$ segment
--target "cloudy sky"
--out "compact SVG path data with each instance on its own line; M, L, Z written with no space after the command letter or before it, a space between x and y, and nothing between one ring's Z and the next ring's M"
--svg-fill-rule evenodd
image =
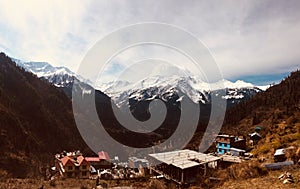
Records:
M242 79L259 84L266 84L270 82L279 80L289 72L300 67L300 10L300 1L296 0L285 1L275 0L222 1L185 1L167 0L163 1L143 0L120 1L116 0L82 1L77 0L69 1L41 1L37 0L19 1L10 1L0 0L0 49L9 55L22 60L45 61L57 66L65 66L76 72L81 62L89 50L100 40L112 32L129 25L146 22L159 22L174 25L191 33L204 43L214 58L225 78L233 80ZM121 72L124 65L121 55L107 69L107 73L116 74ZM155 56L159 56L165 59L173 54L151 48L148 52L155 52ZM138 52L128 51L126 56L140 56ZM146 56L151 56L151 53Z

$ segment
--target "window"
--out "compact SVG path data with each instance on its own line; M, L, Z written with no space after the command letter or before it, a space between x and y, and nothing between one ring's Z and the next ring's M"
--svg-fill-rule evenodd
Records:
M87 172L82 172L82 176L87 176Z
M68 166L67 168L68 170L72 170L74 168L72 166Z
M86 170L84 169L87 169L87 167L88 166L84 165L83 164L82 169Z

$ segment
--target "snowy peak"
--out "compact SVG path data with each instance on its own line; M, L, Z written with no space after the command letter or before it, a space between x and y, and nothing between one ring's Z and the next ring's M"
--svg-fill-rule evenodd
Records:
M234 104L246 99L250 98L254 95L262 91L260 88L266 89L266 86L257 87L250 83L239 80L232 82L224 79L214 83L204 82L200 77L193 75L173 74L165 76L152 74L148 77L135 81L115 81L107 83L99 83L93 84L89 81L77 75L65 67L55 67L46 62L27 62L16 59L13 59L16 63L18 65L26 70L51 83L58 87L72 87L74 80L78 80L92 86L96 86L95 88L100 90L109 96L119 107L127 104L128 100L143 101L149 101L158 98L167 101L176 97L178 102L185 98L189 98L194 102L203 104L210 103L211 96L211 92L226 89L226 94L221 97Z
M19 66L24 68L25 70L34 74L38 77L42 79L44 79L58 87L65 87L74 82L74 78L81 78L67 68L63 67L55 67L46 62L32 62L34 61L27 62L12 58L13 61Z
M253 84L245 82L241 80L237 80L236 82L233 82L226 80L223 79L222 81L224 86L227 88L231 89L236 88L236 89L249 88L254 88L255 86Z
M52 75L63 75L67 74L71 76L75 76L75 74L67 68L63 67L55 67L46 62L35 62L29 61L31 62L25 62L17 59L13 59L13 61L15 61L17 65L22 67L27 71L31 72L39 77L46 77Z
M173 76L169 77L157 76L152 76L136 82L120 81L112 82L104 84L98 84L97 88L105 93L112 98L115 103L119 106L127 104L129 98L137 101L148 100L146 101L158 98L162 99L166 101L175 95L182 94L190 99L196 103L201 103L205 104L210 102L210 95L212 91L222 90L226 89L226 95L221 97L233 103L238 102L246 98L249 98L258 93L263 91L250 83L245 82L240 80L233 82L226 80L221 80L215 83L209 83L202 81L199 77L195 76ZM177 98L184 98L182 95Z

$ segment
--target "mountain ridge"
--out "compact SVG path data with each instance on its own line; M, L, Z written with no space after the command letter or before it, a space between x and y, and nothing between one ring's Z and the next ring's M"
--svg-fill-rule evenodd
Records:
M201 99L207 93L213 90L219 89L223 87L229 89L229 94L225 98L229 99L233 99L236 92L236 99L241 99L244 97L242 93L241 89L247 89L256 93L266 90L267 86L254 86L253 84L238 80L234 82L229 81L224 79L216 83L209 83L202 81L199 77L193 76L188 76L184 77L180 76L165 77L161 76L152 76L136 82L120 81L116 81L106 83L99 81L101 82L92 83L91 81L87 80L71 71L67 68L63 67L56 67L52 66L48 63L44 62L26 62L16 59L14 59L19 66L23 67L27 71L31 72L35 74L40 78L48 81L58 87L62 88L67 87L73 83L75 79L88 84L92 86L97 90L102 91L113 99L115 103L119 106L122 99L119 100L120 97L133 92L138 93L138 91L143 91L152 87L168 88L177 87L180 91L185 91L186 95L196 103L200 101L205 104L205 101ZM189 89L184 88L186 85ZM167 90L161 89L162 92ZM236 89L234 93L233 89Z
M1 156L0 157L0 172L15 177L39 176L39 168L47 165L52 159L54 154L63 150L68 150L81 149L87 152L91 152L81 137L77 129L72 112L71 100L63 92L47 82L40 79L35 75L19 67L8 57L4 53L0 53L0 126L1 130L0 145ZM37 166L30 166L33 164Z
M230 106L241 101L251 98L254 95L262 91L262 90L250 83L239 80L234 83L224 79L218 82L209 84L211 83L204 82L199 78L195 76L180 77L176 76L170 77L155 76L144 79L134 83L130 83L126 81L117 81L108 83L98 87L102 91L109 96L110 96L117 106L120 107L126 105L128 100L133 99L138 101L147 100L152 100L156 98L160 98L165 101L164 97L168 96L172 96L173 93L181 93L184 95L178 97L178 101L179 100L186 97L190 99L195 103L200 103L205 104L210 103L211 94L215 91L222 90L226 90L226 95L221 98L228 100L229 106Z

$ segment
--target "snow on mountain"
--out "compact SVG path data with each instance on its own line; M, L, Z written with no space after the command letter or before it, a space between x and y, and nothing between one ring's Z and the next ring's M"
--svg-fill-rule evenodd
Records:
M208 83L203 81L198 77L193 75L187 76L182 74L165 76L159 75L151 75L148 77L135 82L121 81L115 81L107 83L97 83L93 85L91 82L77 75L65 67L55 67L46 62L27 62L16 59L13 59L19 66L43 79L45 79L51 83L58 87L70 87L75 78L92 86L96 86L95 88L100 90L112 98L112 99L119 107L128 103L128 99L139 101L147 100L148 101L157 98L167 101L176 95L180 95L176 101L178 102L185 98L190 98L193 102L197 103L199 102L204 104L209 103L211 91L215 91L226 88L226 95L221 97L229 101L233 104L250 97L268 88L270 86L261 86L257 87L252 84L240 80L233 82L224 79L214 83Z
M257 86L257 88L262 89L260 90L265 91L272 86L274 85L270 84L269 85L265 85Z
M34 74L38 77L46 80L53 84L57 87L65 87L73 83L73 82L75 78L85 82L89 83L89 81L87 81L82 77L76 74L67 68L65 67L55 67L46 62L31 62L33 61L27 62L12 58L13 61L19 66L25 69L25 70Z
M25 62L17 59L13 59L14 63L15 61L17 65L23 67L25 70L33 73L39 77L47 77L47 76L56 74L57 75L62 75L67 74L71 76L75 76L75 74L67 68L63 67L55 67L46 62Z
M98 84L97 88L105 93L112 98L115 103L119 106L121 106L128 103L128 99L133 99L138 101L145 100L151 100L157 98L162 99L166 101L175 94L184 94L176 100L181 101L184 96L189 98L196 103L200 102L204 104L210 101L210 97L211 91L226 89L226 95L221 97L228 100L232 100L233 102L242 100L244 98L248 98L254 95L262 90L250 83L245 82L240 80L233 82L226 80L222 80L218 82L212 84L202 81L199 77L193 76L173 76L169 77L157 76L152 76L145 79L141 80L137 82L119 81L102 84Z

